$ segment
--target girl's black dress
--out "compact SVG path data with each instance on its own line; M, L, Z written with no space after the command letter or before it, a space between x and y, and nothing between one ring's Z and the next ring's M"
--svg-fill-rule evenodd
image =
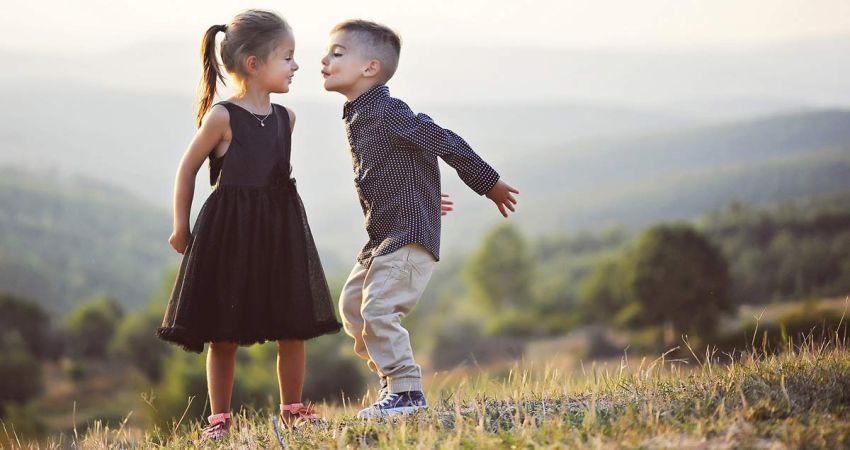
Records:
M156 332L159 337L194 352L202 353L205 342L229 341L245 345L279 339L306 339L339 331L341 326L337 319L326 280L294 179L290 179L291 133L288 113L283 106L272 104L274 114L260 123L259 117L233 103L220 102L229 111L232 139L226 154L219 158L210 155L210 180L213 190L198 215L172 291L162 325Z

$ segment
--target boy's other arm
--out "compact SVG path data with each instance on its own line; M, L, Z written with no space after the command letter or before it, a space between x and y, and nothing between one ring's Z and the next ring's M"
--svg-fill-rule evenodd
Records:
M454 203L453 201L449 200L449 195L442 193L441 196L441 216L446 216L449 212L453 211L453 207Z
M425 114L416 114L401 100L393 99L393 104L388 108L386 120L391 136L402 144L439 157L456 170L462 181L479 195L485 195L494 202L503 216L508 217L508 210L515 211L514 206L517 202L513 195L520 192L504 182L496 171L473 151L466 141L452 131L441 127Z

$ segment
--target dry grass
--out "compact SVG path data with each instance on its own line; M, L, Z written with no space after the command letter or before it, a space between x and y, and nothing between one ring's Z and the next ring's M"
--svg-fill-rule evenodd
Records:
M328 426L285 431L284 438L289 448L616 448L722 449L729 448L781 449L788 448L850 448L850 350L847 339L847 324L842 315L837 331L814 333L791 340L780 354L759 345L755 334L750 352L722 355L707 348L703 354L695 353L685 337L682 347L691 353L688 359L669 359L674 349L654 359L623 357L612 364L580 364L577 369L564 362L570 357L555 355L542 365L537 361L518 363L511 367L472 368L433 375L428 380L429 411L409 416L377 421L356 420L355 412L372 398L368 394L361 404L325 405L319 408L329 420ZM140 429L131 425L132 412L115 428L96 421L82 425L79 433L75 417L74 433L52 437L44 442L26 442L11 423L0 423L1 448L73 448L90 449L135 448L278 448L267 410L242 409L235 418L232 436L224 442L212 443L200 440L201 421L182 418L167 429ZM827 341L815 341L815 336L828 336Z
M321 409L329 419L329 426L285 432L289 448L678 448L850 448L850 356L844 336L836 335L830 342L817 343L810 339L779 354L765 354L755 351L742 355L694 354L688 360L646 359L635 361L624 358L620 364L611 368L591 367L578 376L562 374L555 363L548 368L527 368L520 365L502 376L484 371L458 379L456 375L437 376L429 382L431 407L427 412L398 419L366 422L353 418L359 405L327 406ZM227 442L211 444L199 441L200 421L181 422L172 430L140 430L122 426L114 430L94 422L84 434L54 437L42 444L27 443L17 437L12 424L4 424L0 436L6 448L277 448L267 411L242 410L235 421L235 432Z

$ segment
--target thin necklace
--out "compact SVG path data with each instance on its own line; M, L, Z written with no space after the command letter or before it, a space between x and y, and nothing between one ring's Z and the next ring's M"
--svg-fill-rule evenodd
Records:
M260 122L261 127L265 127L264 122L274 111L273 105L271 103L270 105L270 112L261 119L257 116L257 114L251 112L252 116Z

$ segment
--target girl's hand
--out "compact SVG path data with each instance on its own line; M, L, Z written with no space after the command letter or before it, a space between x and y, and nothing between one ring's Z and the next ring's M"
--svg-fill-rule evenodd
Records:
M450 200L448 200L449 196L448 194L441 194L442 199L441 200L441 215L444 216L448 214L448 212L453 211L453 207L454 203Z
M509 216L507 210L515 212L514 204L515 206L518 202L512 194L519 194L519 191L500 179L491 189L486 195L490 199L495 203L502 215L506 218Z
M184 254L189 242L190 234L187 230L177 230L175 229L169 239L169 243L172 247L176 251L180 254Z

